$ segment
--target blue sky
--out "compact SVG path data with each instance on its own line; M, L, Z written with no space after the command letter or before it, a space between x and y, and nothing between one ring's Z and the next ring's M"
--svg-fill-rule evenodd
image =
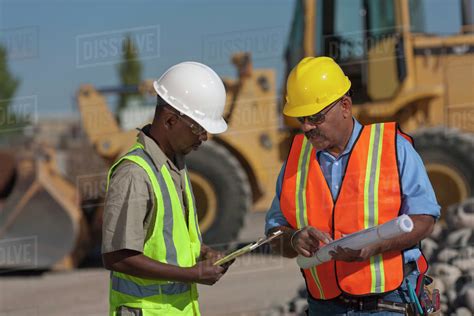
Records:
M13 51L9 65L12 72L22 80L16 97L36 96L39 116L70 115L77 114L74 103L74 94L81 83L91 83L97 86L112 86L118 84L117 63L120 59L113 53L114 45L128 32L142 43L139 48L142 52L143 78L156 78L171 65L184 60L195 60L210 64L220 75L233 77L235 73L229 61L231 52L241 49L253 51L255 67L277 69L279 89L283 81L283 53L287 40L294 4L293 0L204 0L196 1L186 0L164 1L86 0L80 1L40 0L0 0L0 40ZM426 22L426 28L434 32L447 33L453 20L459 18L452 0L423 0L423 5L429 5L433 10Z
M129 33L145 41L145 45L156 47L142 59L144 78L155 78L170 66L183 60L196 60L210 64L220 75L234 77L234 69L228 61L231 49L241 47L256 50L255 67L267 67L283 69L282 55L293 10L293 0L261 1L219 1L215 0L191 1L128 1L30 1L0 1L0 39L8 42L14 53L9 63L11 71L22 80L17 96L37 96L39 116L64 115L75 113L73 98L76 90L81 83L92 83L98 86L110 86L118 84L117 64L118 58L111 52L112 46L108 45L109 53L103 58L95 58L90 48L99 45L101 40L121 39L123 33ZM225 42L229 38L235 42Z

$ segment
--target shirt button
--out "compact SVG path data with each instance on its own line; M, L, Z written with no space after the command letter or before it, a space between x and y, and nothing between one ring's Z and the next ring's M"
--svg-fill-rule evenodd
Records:
M334 163L337 167L339 163L337 162Z
M335 188L338 189L340 187L337 185L335 185Z

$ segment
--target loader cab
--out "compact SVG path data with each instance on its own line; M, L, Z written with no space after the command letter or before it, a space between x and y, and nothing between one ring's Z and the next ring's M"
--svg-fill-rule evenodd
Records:
M297 3L287 52L288 72L305 56L330 56L339 64L352 83L352 87L355 92L353 102L357 104L388 99L394 96L407 76L403 30L401 26L404 22L401 15L396 13L401 11L397 2L392 0L365 1L361 0L348 1L336 0L321 0L317 1L301 1ZM307 14L310 10L314 14Z
M470 57L473 27L473 0L458 0L447 3L437 0L437 9L433 10L432 1L408 0L301 0L296 3L286 54L286 76L301 59L307 56L329 56L335 59L352 82L353 99L355 114L362 122L368 123L375 120L398 120L407 131L421 127L445 124L446 119L442 109L445 104L438 106L438 113L421 115L429 121L417 122L410 122L413 113L406 106L410 104L420 104L422 99L442 99L445 92L441 86L453 79L443 78L444 73L462 74L447 90L453 99L451 103L465 103L469 98L466 94L468 81L459 79L469 77L469 67L458 67L450 72L446 62L455 59L457 64L471 64ZM291 127L299 127L290 119L285 119L285 123Z

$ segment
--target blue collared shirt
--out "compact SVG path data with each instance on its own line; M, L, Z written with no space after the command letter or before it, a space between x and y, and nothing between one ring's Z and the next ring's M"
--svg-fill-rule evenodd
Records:
M440 215L440 207L437 202L433 189L426 172L422 160L409 141L400 135L397 135L398 166L399 166L402 190L403 193L400 214L414 215L418 214L431 215L437 219ZM334 200L337 198L340 188L344 171L348 161L350 153L363 126L358 121L354 119L354 125L352 133L348 143L345 149L337 158L325 150L317 152L316 156L331 192ZM280 198L285 165L284 163L278 177L276 187L276 194L266 215L266 220L265 231L278 226L289 226L280 208ZM405 262L416 261L421 254L418 248L404 251Z

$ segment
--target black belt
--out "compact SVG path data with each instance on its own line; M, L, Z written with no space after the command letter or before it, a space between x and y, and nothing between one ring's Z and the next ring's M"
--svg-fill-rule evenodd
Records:
M383 300L376 296L363 297L357 298L342 295L335 299L335 301L337 304L356 311L388 311L401 313L405 314L411 312L412 308L411 304L395 302L387 301Z
M363 297L353 297L342 294L334 300L337 304L358 311L373 311L380 310L396 312L402 313L406 313L411 312L412 308L411 304L400 303L396 302L386 301L375 295ZM417 270L417 266L416 262L412 261L407 263L403 265L404 278L408 275Z

